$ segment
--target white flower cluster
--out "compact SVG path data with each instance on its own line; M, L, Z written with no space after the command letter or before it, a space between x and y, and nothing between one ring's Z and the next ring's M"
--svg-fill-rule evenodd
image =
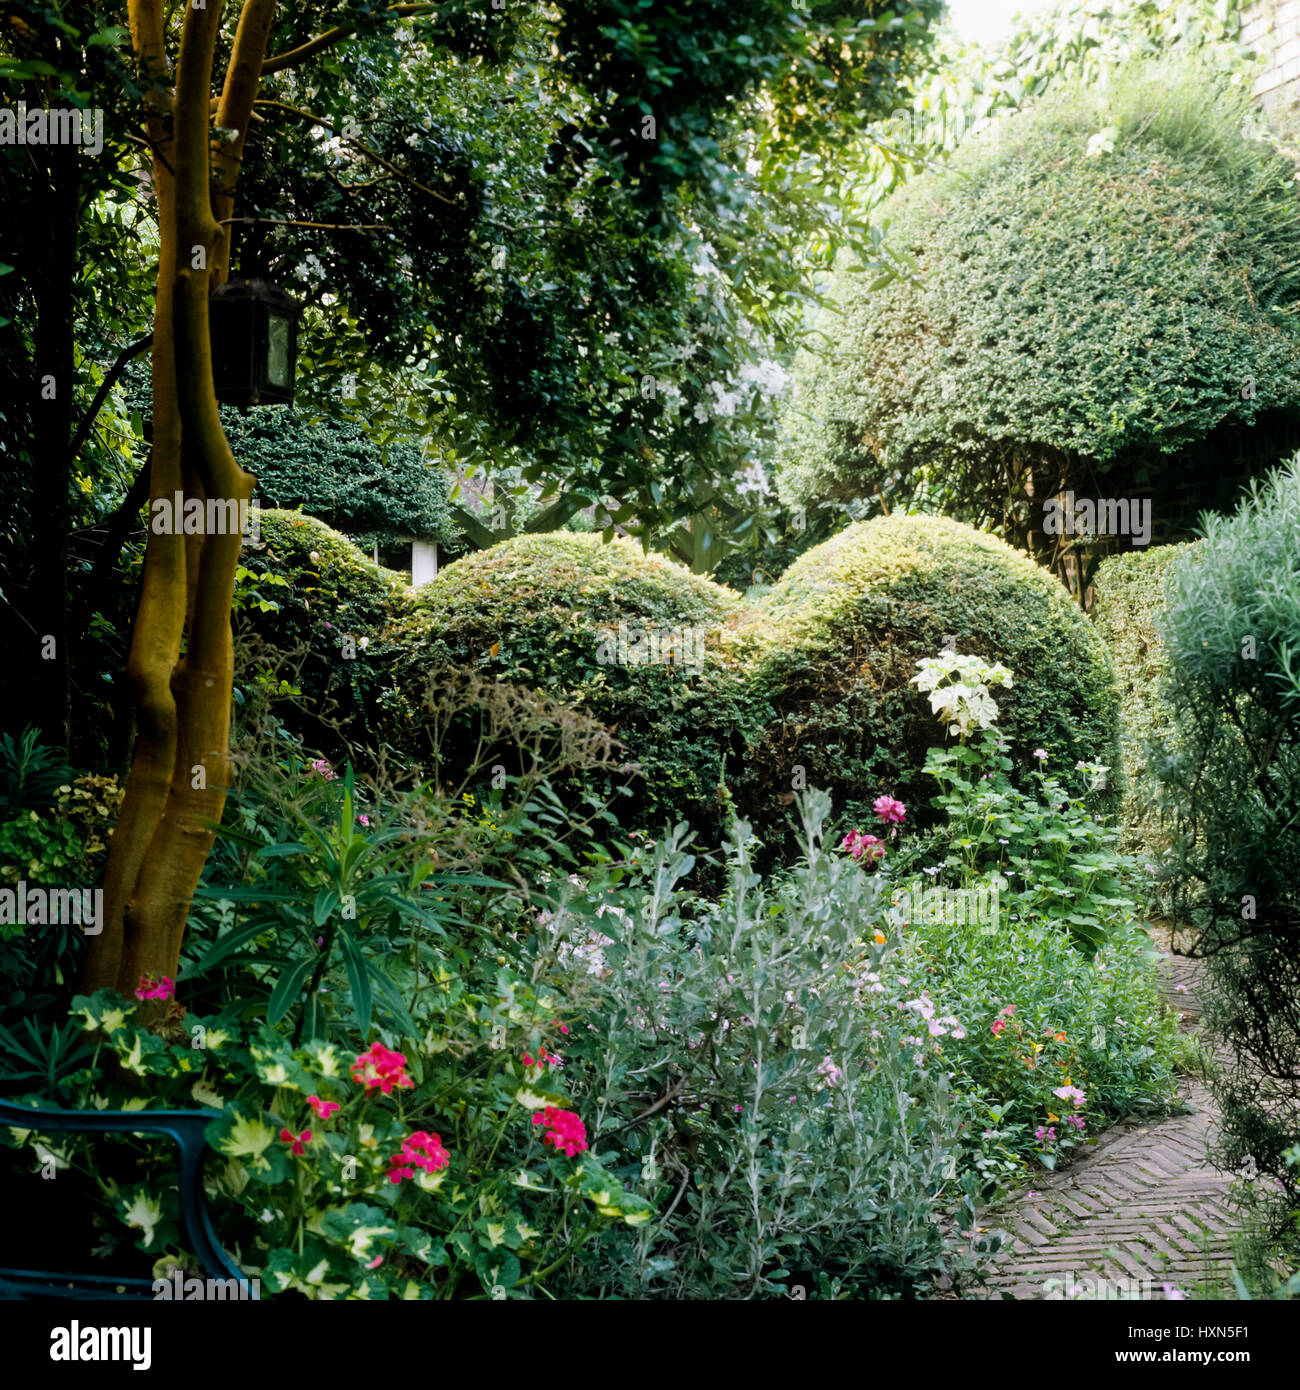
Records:
M760 464L755 461L739 474L736 481L736 491L743 496L751 492L760 497L768 495L770 488L766 473Z
M988 691L991 685L1011 686L1013 673L1000 663L988 663L978 657L945 652L939 656L918 661L919 674L911 679L922 693L929 693L932 710L949 726L949 733L965 737L973 728L988 729L998 718L998 707ZM956 677L952 684L943 685L951 677Z

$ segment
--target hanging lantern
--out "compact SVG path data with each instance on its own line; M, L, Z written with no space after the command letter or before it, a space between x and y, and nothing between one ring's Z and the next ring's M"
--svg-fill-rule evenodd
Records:
M243 281L231 281L219 287L209 300L211 344L216 395L221 403L242 407L293 403L299 306L289 295L260 278Z

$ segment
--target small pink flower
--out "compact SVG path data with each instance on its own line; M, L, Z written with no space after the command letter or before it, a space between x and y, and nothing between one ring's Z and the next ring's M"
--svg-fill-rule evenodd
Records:
M533 1116L532 1124L547 1126L543 1141L572 1158L588 1148L585 1127L577 1114L548 1105L543 1112Z
M1071 1100L1075 1109L1081 1108L1086 1100L1086 1094L1074 1086L1063 1086L1054 1089L1053 1094L1062 1100Z
M999 1017L990 1025L990 1031L995 1036L999 1036L1007 1026L1005 1020Z
M311 1141L312 1133L309 1129L304 1129L297 1137L287 1128L282 1128L279 1136L282 1141L290 1144L292 1155L301 1157L305 1152L305 1144Z
M884 794L875 800L873 808L883 824L901 823L905 821L906 809L904 804L894 798Z
M828 1086L835 1087L843 1075L842 1071L828 1055L817 1067L817 1073L826 1077Z
M378 1254L372 1261L368 1262L365 1267L369 1269L374 1269L382 1265L384 1256Z
M332 780L337 780L337 776L328 760L322 758L311 761L308 765L310 770L327 781Z
M1034 750L1033 757L1041 762L1046 760L1048 756L1047 752L1042 748Z
M307 1096L307 1103L319 1119L325 1120L335 1111L340 1110L340 1104L332 1101L323 1101L317 1095Z
M376 1041L369 1050L356 1058L350 1070L354 1081L364 1086L367 1091L378 1089L386 1096L395 1088L413 1088L413 1082L406 1072L406 1059L404 1055L391 1050Z
M142 1000L156 999L165 1000L172 998L175 992L175 982L169 977L158 978L152 975L144 974L141 978L138 987L135 992L137 999Z
M841 845L855 860L860 862L865 858L869 863L883 858L886 852L884 844L878 837L855 830L849 832L844 838Z
M369 828L371 824L370 816L363 814L357 816L357 822L364 827Z

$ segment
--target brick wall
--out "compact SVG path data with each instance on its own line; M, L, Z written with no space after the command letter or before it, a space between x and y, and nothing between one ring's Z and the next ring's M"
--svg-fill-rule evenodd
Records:
M1266 56L1266 68L1253 85L1255 96L1267 110L1281 106L1294 107L1300 104L1300 0L1264 0L1246 11L1242 31L1242 41Z

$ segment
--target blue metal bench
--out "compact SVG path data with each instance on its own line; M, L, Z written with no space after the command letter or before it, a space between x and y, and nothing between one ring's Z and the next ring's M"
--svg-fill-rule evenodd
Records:
M0 1125L38 1132L127 1133L168 1135L178 1143L180 1160L179 1196L182 1227L191 1250L211 1278L246 1282L246 1277L219 1243L211 1224L202 1185L204 1156L208 1147L204 1129L218 1114L204 1110L165 1110L120 1112L67 1110L21 1106L0 1099ZM153 1280L86 1274L55 1273L0 1268L0 1299L154 1299Z

